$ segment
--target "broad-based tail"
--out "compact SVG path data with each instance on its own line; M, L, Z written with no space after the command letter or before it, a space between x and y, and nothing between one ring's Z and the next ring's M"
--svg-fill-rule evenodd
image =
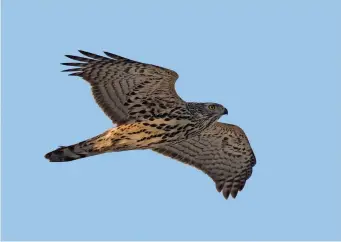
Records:
M150 147L154 144L160 142L162 139L163 131L156 127L151 126L147 126L142 123L135 123L131 124L125 124L112 128L97 136L79 143L69 146L61 147L47 154L44 156L52 162L63 162L70 161L104 153L109 152L151 148Z

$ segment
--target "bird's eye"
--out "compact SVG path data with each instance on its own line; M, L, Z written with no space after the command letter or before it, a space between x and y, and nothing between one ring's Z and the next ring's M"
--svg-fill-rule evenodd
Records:
M217 107L214 105L210 105L209 104L208 109L213 110Z

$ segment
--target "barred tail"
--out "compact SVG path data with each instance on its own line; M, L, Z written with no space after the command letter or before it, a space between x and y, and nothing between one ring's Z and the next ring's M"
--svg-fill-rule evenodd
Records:
M63 146L57 149L46 154L45 157L47 159L51 162L65 162L83 158L90 156L101 154L112 150L112 143L109 135L110 129L102 134L92 138L76 144L68 146Z
M77 149L79 145L80 144L76 144L74 145L73 145L65 147L63 146L57 149L46 154L45 157L47 159L51 162L65 162L74 160L91 156L91 154L89 151Z

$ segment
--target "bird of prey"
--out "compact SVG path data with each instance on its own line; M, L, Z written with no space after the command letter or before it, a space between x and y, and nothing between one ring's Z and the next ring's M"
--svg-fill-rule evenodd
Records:
M178 78L178 74L174 71L154 65L134 61L108 52L104 52L106 56L101 56L84 51L78 51L86 57L67 55L65 56L78 62L61 64L76 67L63 71L70 72L72 76L79 76L91 85L92 93L97 103L116 126L97 136L73 145L60 147L44 156L52 162L65 162L109 152L144 149L149 149L180 161L201 170L214 180L217 190L227 199L230 195L235 198L238 192L242 190L247 179L251 176L253 167L256 163L255 155L243 130L235 125L222 123L217 121L221 116L229 113L225 107L216 103L208 103L186 102L179 97L175 90L175 82Z

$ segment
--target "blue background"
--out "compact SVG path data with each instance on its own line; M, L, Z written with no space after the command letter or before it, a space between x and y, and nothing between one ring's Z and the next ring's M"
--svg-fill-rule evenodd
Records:
M5 0L2 7L2 154L2 231L4 240L291 240L341 240L341 203L340 125L341 37L341 1L69 1L32 1ZM63 54L77 54L78 48L99 54L105 50L140 61L165 66L178 72L180 77L176 85L179 95L188 101L215 101L229 108L229 115L220 120L239 125L247 133L257 157L257 162L253 175L236 199L226 201L216 190L213 181L202 172L150 151L135 151L107 154L69 163L49 163L42 155L60 145L68 145L96 135L111 127L111 122L95 104L88 85L81 79L59 72L64 68L58 64L67 60Z

